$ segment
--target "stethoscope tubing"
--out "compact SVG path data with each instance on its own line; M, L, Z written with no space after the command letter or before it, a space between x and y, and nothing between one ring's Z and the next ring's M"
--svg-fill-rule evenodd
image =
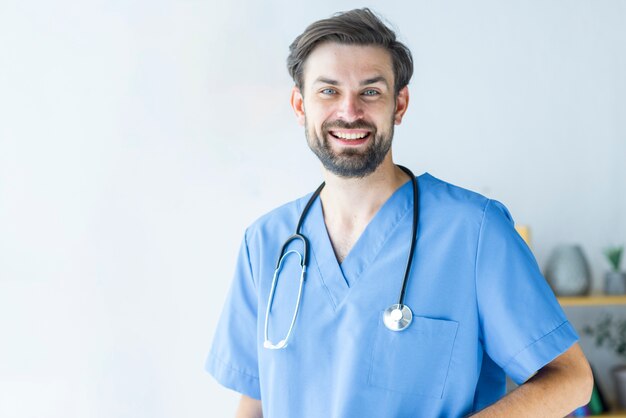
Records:
M305 206L298 221L295 233L286 240L281 248L272 281L266 312L264 330L264 347L270 349L281 349L286 347L295 324L302 297L304 280L309 258L309 244L307 239L301 232L303 223L313 203L319 196L326 183L322 182L312 195ZM269 317L280 272L284 258L292 252L300 255L300 264L302 268L298 293L296 304L290 325L285 338L274 344L269 339ZM417 238L419 217L419 191L417 179L408 168L399 165L397 166L411 178L413 192L413 204L412 237L400 293L397 304L392 305L384 311L383 318L385 325L392 331L401 331L407 328L412 320L412 311L404 303L408 280L412 266ZM294 250L285 251L291 242L299 239L303 246L303 255Z
M407 259L407 263L400 293L398 301L398 305L404 305L404 301L408 279L410 272L414 255L418 232L419 210L419 189L417 180L411 171L404 166L398 165L398 167L404 171L411 179L413 191L413 208L412 231L412 236L409 253Z

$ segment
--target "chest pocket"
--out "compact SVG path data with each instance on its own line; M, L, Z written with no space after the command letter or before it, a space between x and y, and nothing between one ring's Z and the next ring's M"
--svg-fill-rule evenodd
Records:
M398 332L387 329L380 318L372 356L368 383L373 386L398 392L437 398L442 398L445 385L448 374L452 352L458 328L458 322L447 320L434 319L423 317L414 317L413 321L407 329Z

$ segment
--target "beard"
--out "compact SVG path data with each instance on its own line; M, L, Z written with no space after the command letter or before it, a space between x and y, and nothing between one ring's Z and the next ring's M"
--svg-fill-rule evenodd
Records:
M349 123L339 120L323 123L321 127L321 136L318 136L314 129L310 128L305 117L305 134L308 146L318 158L326 169L338 176L346 178L362 178L374 172L384 159L391 147L394 130L393 119L388 130L379 132L374 125L361 120ZM329 138L331 129L367 129L370 133L369 143L366 149L360 150L347 148L340 151L333 150Z

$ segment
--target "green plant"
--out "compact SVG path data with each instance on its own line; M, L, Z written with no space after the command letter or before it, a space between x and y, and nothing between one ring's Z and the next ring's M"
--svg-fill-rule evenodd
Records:
M611 349L620 357L624 360L626 360L626 319L615 319L612 315L608 314L593 326L586 325L583 329L583 333L592 337L594 337L596 345L600 347L604 346Z
M623 252L624 246L616 246L614 247L610 247L605 250L604 253L613 271L619 272L621 260Z

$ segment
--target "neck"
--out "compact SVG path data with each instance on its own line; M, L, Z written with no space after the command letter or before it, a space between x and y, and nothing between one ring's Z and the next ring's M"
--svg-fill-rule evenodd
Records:
M335 175L326 170L324 174L326 185L322 191L321 198L326 221L339 222L343 224L367 224L389 197L403 184L409 179L407 175L393 163L390 152L377 169L368 176L361 178L346 178Z

